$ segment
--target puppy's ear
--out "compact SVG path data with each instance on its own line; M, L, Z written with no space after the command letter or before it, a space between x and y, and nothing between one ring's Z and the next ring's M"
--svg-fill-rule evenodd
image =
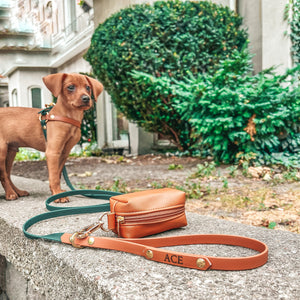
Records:
M90 84L92 88L94 98L96 98L93 100L97 101L98 96L100 95L103 90L103 85L98 81L93 78L89 77L90 76L85 76L88 81Z
M58 97L58 96L61 92L63 83L65 79L67 76L67 74L63 73L55 73L57 74L53 74L43 77L43 81L47 88L50 90L54 97Z

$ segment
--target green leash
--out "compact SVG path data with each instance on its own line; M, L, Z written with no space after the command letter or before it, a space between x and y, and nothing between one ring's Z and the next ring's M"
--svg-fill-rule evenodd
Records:
M62 197L81 195L85 196L88 194L91 198L92 196L96 199L109 200L111 196L115 195L119 195L122 193L108 191L88 190L76 190L72 191L69 191L50 196L46 201L46 208L50 211L45 213L35 216L26 221L23 226L23 232L26 237L32 239L43 239L61 242L60 238L63 233L57 233L46 235L39 235L33 234L28 232L28 229L32 226L37 223L45 220L63 216L83 214L102 212L110 211L110 206L109 202L107 203L95 205L74 207L59 207L50 205L53 201Z
M80 195L86 197L95 199L108 200L113 196L122 194L123 193L101 190L76 190L72 184L68 176L67 171L64 165L63 172L64 180L68 186L71 190L54 195L50 196L45 202L48 212L35 216L31 219L27 220L23 226L23 232L26 237L32 239L44 239L59 242L61 242L60 238L63 233L55 233L47 235L36 235L28 232L28 229L35 224L44 220L50 219L63 216L83 214L102 212L110 211L110 206L109 202L107 203L95 205L74 207L60 207L51 205L51 203L60 198L64 197ZM47 139L46 122L40 118L41 123L45 139ZM47 114L54 107L51 106L39 112L42 116Z

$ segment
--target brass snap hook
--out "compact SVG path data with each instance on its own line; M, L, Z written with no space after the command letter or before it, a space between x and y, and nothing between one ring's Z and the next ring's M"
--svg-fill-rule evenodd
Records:
M84 247L80 245L75 243L75 240L78 236L78 232L76 232L69 238L71 239L69 239L73 247L77 248L81 249L79 248L84 248Z
M75 239L82 239L86 238L92 233L99 229L99 228L106 232L107 232L111 231L109 229L104 227L104 223L102 220L105 215L109 215L108 214L107 212L101 215L98 221L90 225L85 227L79 231L75 232L69 239L73 247L78 248L84 248L84 247L75 243Z

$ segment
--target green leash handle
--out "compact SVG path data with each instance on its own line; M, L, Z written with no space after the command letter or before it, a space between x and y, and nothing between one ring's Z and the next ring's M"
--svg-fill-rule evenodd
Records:
M26 221L23 226L23 232L26 237L32 239L43 239L61 242L60 237L65 233L55 233L47 235L39 235L33 234L28 232L28 229L32 226L37 223L45 220L63 216L83 214L102 212L110 211L110 204L108 203L86 206L69 207L65 207L51 206L50 203L57 199L63 197L79 195L83 195L84 196L88 194L91 198L93 195L95 199L109 200L110 197L114 195L120 195L121 193L107 191L89 190L76 190L72 191L69 191L50 196L46 201L46 208L50 211L33 217Z

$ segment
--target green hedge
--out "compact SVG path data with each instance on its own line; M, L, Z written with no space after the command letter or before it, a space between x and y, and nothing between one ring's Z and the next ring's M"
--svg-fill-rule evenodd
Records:
M130 120L135 121L138 125L151 132L161 133L173 141L181 151L189 149L197 142L189 122L182 119L182 115L175 107L174 96L167 91L154 90L150 91L142 81L136 78L134 71L141 71L157 78L168 76L172 81L181 80L190 73L195 75L214 71L220 60L231 57L234 49L240 51L246 43L247 33L239 27L242 23L242 18L228 8L205 1L194 2L168 1L158 1L152 6L145 4L137 5L124 9L113 15L97 27L91 41L91 45L84 58L92 65L93 72L104 85L119 110Z
M155 82L155 86L162 86L173 94L179 112L183 117L194 129L194 135L198 137L198 148L207 154L213 155L215 160L228 163L236 161L241 153L245 154L254 153L258 161L262 163L281 163L286 165L298 163L300 146L300 90L298 77L300 66L288 71L283 75L277 75L272 67L252 77L251 72L250 56L246 47L242 52L234 51L233 58L221 61L216 72L212 74L204 73L197 76L192 75L174 84L169 77L159 78L160 84L156 79L144 74L137 74L143 78L148 78L147 82Z

